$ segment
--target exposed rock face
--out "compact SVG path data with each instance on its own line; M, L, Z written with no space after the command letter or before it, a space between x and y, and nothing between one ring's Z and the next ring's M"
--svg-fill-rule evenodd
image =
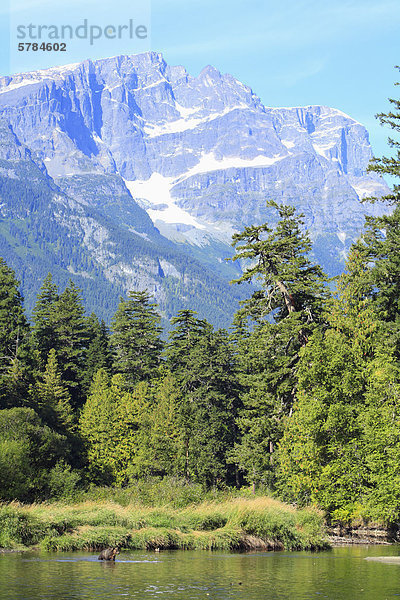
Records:
M234 275L234 267L221 261L232 253L229 244L232 233L246 225L260 223L272 217L265 208L265 198L292 203L303 212L315 243L315 255L331 274L341 270L346 251L362 229L365 213L381 214L382 205L361 205L358 198L386 193L388 188L378 176L365 172L372 154L366 129L347 115L329 107L266 108L249 87L209 66L196 77L190 76L183 67L169 67L160 54L151 52L142 55L118 57L0 78L0 118L11 126L13 141L2 148L2 160L28 160L33 161L48 183L80 210L95 210L107 220L107 227L116 227L156 248L157 257L146 263L146 272L155 275L151 287L159 300L177 293L181 295L183 278L198 279L169 260L167 253L191 256L227 281ZM107 281L127 289L141 284L129 265L109 265L110 248L103 247L97 236L98 248L94 251L92 235L87 231L81 242L95 258ZM229 304L221 309L231 310L235 302L231 292ZM162 273L171 279L167 294ZM118 242L112 253L118 256Z
M350 526L339 524L327 528L328 540L331 545L381 544L380 545L395 543L399 541L399 533L398 529L385 527L379 524L370 523Z
M82 289L87 307L108 320L115 311L120 296L130 289L148 289L156 297L165 320L189 304L202 315L212 315L214 323L227 326L230 316L237 306L237 291L232 289L223 278L209 270L159 233L145 211L136 204L119 176L111 175L81 175L68 178L67 194L49 176L42 162L32 158L34 154L18 140L9 125L2 122L0 126L0 254L16 271L22 285L27 307L31 309L42 281L50 270L59 286L65 287L71 277Z

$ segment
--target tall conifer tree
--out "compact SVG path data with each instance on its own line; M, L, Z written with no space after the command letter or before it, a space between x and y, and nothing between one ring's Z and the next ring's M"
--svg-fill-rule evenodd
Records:
M63 292L59 294L57 287L53 282L51 274L48 274L42 286L33 313L33 343L40 371L44 372L50 351L55 350L58 366L64 383L67 387L74 407L81 406L83 401L87 347L90 339L89 327L79 290L71 280Z
M86 391L89 391L91 383L96 372L100 369L104 369L111 374L113 360L111 348L109 331L104 321L98 319L94 313L89 316L87 323L88 325L88 333L89 337L84 378L84 387Z
M121 300L112 323L112 334L111 339L114 352L114 371L123 374L127 384L132 390L137 382L148 380L157 375L157 370L160 364L163 345L161 338L160 316L157 311L156 304L151 302L148 292L136 292L130 291L127 300Z
M126 385L121 374L114 375L111 379L104 369L100 369L95 375L88 398L81 413L80 420L80 431L87 448L90 472L96 481L103 483L123 485L127 483L131 465L134 459L136 447L136 437L142 411L142 407L147 397L147 384L143 381L131 392L126 392Z
M367 216L365 233L353 247L346 266L348 271L340 277L336 297L330 306L327 331L314 333L302 355L299 367L299 391L292 416L288 421L279 453L279 488L286 498L302 503L313 502L328 511L332 517L341 520L357 518L397 521L400 515L400 479L398 471L400 456L400 361L400 202L400 186L395 185L392 192L381 199L394 206L393 213L375 218ZM373 160L368 170L400 177L400 143L389 138L389 145L395 149L394 156ZM396 132L400 132L400 101L391 99L392 111L378 115L382 124L387 124Z
M238 388L235 375L233 354L229 345L227 335L222 331L215 332L210 324L197 318L195 312L188 310L183 310L171 321L175 328L171 333L167 350L168 365L179 384L182 396L179 412L179 419L184 447L185 461L184 475L188 478L209 485L214 485L228 482L235 483L235 473L229 459L229 451L235 441L236 431L235 419L238 407Z
M324 287L325 277L320 267L312 263L308 257L312 243L304 230L302 215L296 215L293 207L268 202L267 206L277 211L279 219L275 228L266 224L259 226L246 227L243 232L232 236L237 253L233 260L245 260L247 265L244 274L233 283L253 282L258 288L248 300L244 301L236 317L236 335L240 381L243 387L242 399L243 405L237 421L241 434L241 441L236 444L234 454L239 465L254 486L259 482L271 484L273 479L274 465L273 456L277 443L282 435L285 416L291 412L297 384L296 370L301 348L306 344L310 334L322 321L323 307L326 294ZM243 333L245 321L249 321L249 331Z
M54 307L59 298L59 292L57 287L53 280L50 272L44 280L39 292L33 311L33 323L32 336L33 346L40 371L44 369L51 349L57 347L57 339L55 327L55 322Z
M54 317L55 347L59 367L64 381L68 388L74 406L80 406L83 402L83 383L85 372L85 362L89 335L87 321L79 290L71 280L69 284L54 304L53 319Z
M55 351L54 348L50 350L45 370L40 379L36 385L36 399L38 406L38 410L46 424L59 433L66 435L70 435L74 433L75 429L75 420L71 404L70 396L66 387L63 383L59 369Z
M23 300L19 290L19 283L16 279L14 271L0 257L0 408L8 408L14 406L19 406L26 401L27 389L29 374L27 370L30 361L29 354L29 328L23 307Z

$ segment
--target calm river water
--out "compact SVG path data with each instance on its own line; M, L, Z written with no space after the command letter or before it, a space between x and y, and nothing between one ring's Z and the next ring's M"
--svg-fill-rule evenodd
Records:
M366 560L367 557L400 556L400 546L343 547L320 553L290 552L236 554L216 552L169 551L160 553L122 552L115 564L98 562L96 554L70 553L44 554L0 554L0 600L73 600L108 600L120 598L178 600L219 600L232 599L255 600L305 600L326 598L330 600L386 600L400 597L400 565Z

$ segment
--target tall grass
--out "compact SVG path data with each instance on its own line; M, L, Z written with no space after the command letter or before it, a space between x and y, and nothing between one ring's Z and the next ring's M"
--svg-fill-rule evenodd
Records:
M154 477L137 481L134 485L126 488L114 488L93 486L85 491L77 491L72 499L68 498L69 502L80 503L86 501L112 501L123 506L135 504L154 507L158 506L162 507L167 505L176 508L182 508L195 504L200 504L206 501L223 501L238 496L249 495L250 491L246 489L238 490L230 488L226 489L205 489L201 484L188 482L184 479L173 477L158 478Z
M26 510L21 509L18 505L11 504L0 507L0 547L12 548L22 546L29 546L38 542L43 536L46 529L40 520Z
M188 549L225 549L238 550L262 548L277 549L318 549L326 547L322 514L310 509L297 510L269 497L218 499L179 508L170 506L154 507L133 503L122 505L114 501L88 500L70 506L60 502L25 506L14 504L0 506L0 546L7 547L31 546L37 544L44 550L99 550L105 547L118 545L122 548L137 549L175 548Z

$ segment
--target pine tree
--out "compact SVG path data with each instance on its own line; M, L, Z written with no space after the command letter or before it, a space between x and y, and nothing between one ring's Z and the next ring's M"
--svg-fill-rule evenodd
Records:
M114 406L114 428L113 439L115 446L114 452L112 456L114 474L117 485L126 485L130 478L130 470L133 463L137 447L137 433L142 419L143 407L147 404L148 390L148 382L139 382L131 393L126 391L126 382L121 374L117 374L112 377L111 384L111 395Z
M86 355L89 336L87 321L79 290L71 280L69 284L54 304L53 309L55 348L59 367L61 371L63 381L67 385L73 406L81 406L83 402L83 383L85 372Z
M167 350L168 365L179 384L182 396L180 407L179 423L184 446L185 462L184 474L188 479L195 480L210 486L226 482L235 482L234 466L229 464L229 452L235 440L236 432L235 418L238 406L238 392L234 369L234 359L226 334L221 331L215 332L210 324L203 320L197 319L193 311L183 310L171 321L175 328L171 333Z
M190 354L191 363L190 368L195 385L192 395L194 407L192 415L192 430L190 442L191 452L190 469L195 479L208 486L227 484L231 485L238 484L238 477L234 462L231 457L231 451L238 437L236 422L239 406L239 387L236 375L235 362L226 332L222 330L214 331L209 324Z
M55 349L51 349L49 353L48 359L45 370L41 378L37 383L35 393L38 411L47 425L59 433L64 435L73 434L75 430L75 420L68 391L62 381L58 366Z
M29 377L28 369L30 361L29 354L29 328L23 308L23 300L19 290L19 283L16 279L14 271L0 257L0 408L6 408L23 404L26 400Z
M250 317L257 322L264 322L272 313L275 322L279 322L289 315L295 313L301 317L304 326L298 333L301 343L306 341L307 329L306 325L319 320L324 294L323 283L326 279L320 266L312 264L307 256L312 247L310 239L302 230L304 226L303 215L295 216L295 208L270 201L266 204L277 211L279 218L276 228L271 228L268 224L246 227L242 233L234 234L232 243L237 253L232 260L241 260L250 261L250 266L246 267L242 276L231 283L240 283L249 281L261 282L261 289L254 292L251 298L242 303L241 313Z
M113 483L115 479L114 464L114 455L116 451L115 442L113 438L115 417L115 408L113 399L110 393L110 381L109 376L105 370L101 369L95 374L89 396L81 411L79 426L79 430L86 445L91 476L96 482L109 484Z
M98 370L103 369L110 373L112 369L112 353L110 345L110 337L108 329L104 321L100 321L94 313L88 319L88 332L89 338L86 359L85 372L83 382L85 391L88 392L92 381L95 374Z
M37 359L39 369L44 370L49 354L50 350L57 347L57 339L55 327L54 309L55 305L59 298L59 294L57 286L53 282L52 276L50 272L45 279L40 289L33 311L33 319L32 338L33 346Z
M165 370L161 375L159 379L153 382L152 388L147 387L147 394L140 404L136 403L138 426L135 442L135 453L129 468L130 477L169 476L182 476L184 472L184 442L180 424L180 417L181 395L179 385L176 379L169 371Z
M131 465L134 459L136 443L136 434L143 404L146 400L147 394L147 384L143 381L131 392L126 392L126 385L121 375L117 374L110 379L105 369L100 369L95 375L89 396L82 410L80 420L80 432L86 444L89 464L89 469L94 480L100 483L123 485L127 483Z
M184 447L179 417L182 398L178 382L169 371L165 369L153 389L149 437L147 442L148 448L147 452L148 462L151 466L151 475L172 476L182 475L184 462Z
M180 379L183 393L189 393L192 389L190 379L191 375L190 368L191 360L189 356L207 330L208 326L207 321L196 318L196 311L186 309L179 311L177 316L171 319L171 324L176 327L169 333L169 343L166 352L169 366L172 372L176 373Z
M394 156L378 158L373 158L368 168L369 171L375 172L381 175L388 175L391 177L400 177L400 142L390 137L388 139L388 146L394 149ZM376 116L382 125L387 125L396 132L400 132L400 99L388 98L393 108L387 113L380 113ZM380 199L390 204L396 205L400 203L400 185L393 185L392 192ZM376 198L369 198L368 200L376 201ZM400 71L400 66L395 67ZM400 83L395 83L396 87Z
M39 373L44 371L50 350L55 349L59 369L63 380L68 389L73 407L78 407L82 405L85 388L85 375L86 357L90 336L90 327L86 317L79 290L71 280L61 295L53 281L50 273L44 281L38 296L33 312L34 321L32 338L35 355L38 363Z
M243 275L233 283L240 283L248 281L259 282L259 288L244 302L236 317L236 337L239 380L243 389L241 399L243 404L237 422L242 438L235 446L234 455L240 467L254 486L260 482L269 485L273 484L274 466L273 454L283 431L284 418L291 412L297 385L297 367L300 350L306 343L313 330L323 323L323 308L326 297L324 285L326 279L320 267L311 263L307 256L311 249L310 238L302 231L303 225L302 215L295 216L295 208L268 202L267 206L277 211L279 218L277 225L273 228L266 224L260 226L246 227L242 233L232 236L237 253L233 260L243 260L251 264L245 268ZM249 320L249 328L246 333L243 326Z
M285 370L285 348L280 345L272 333L272 326L263 326L258 328L249 335L240 340L236 344L237 351L238 377L241 387L241 398L242 406L237 418L237 424L240 434L234 448L233 455L241 471L245 473L248 481L252 483L254 492L257 484L272 485L273 463L272 457L277 443L281 437L286 410L283 399L290 395L295 384L295 380L289 365ZM279 360L279 353L283 357Z
M192 370L192 363L191 354L205 332L207 325L205 321L196 318L196 313L191 310L181 310L176 317L171 320L171 324L176 326L169 334L169 341L166 351L168 365L173 375L177 378L182 395L182 404L180 414L180 421L182 429L182 436L184 448L184 476L189 480L191 476L190 464L191 460L191 451L190 447L192 432L194 428L193 414L195 410L194 398L194 394L196 387L196 377Z
M121 300L112 323L112 334L111 338L115 356L113 368L117 372L123 374L126 382L131 390L137 382L148 380L155 376L160 363L163 345L161 339L160 316L156 309L156 304L150 302L150 295L146 292L128 292L128 300Z

